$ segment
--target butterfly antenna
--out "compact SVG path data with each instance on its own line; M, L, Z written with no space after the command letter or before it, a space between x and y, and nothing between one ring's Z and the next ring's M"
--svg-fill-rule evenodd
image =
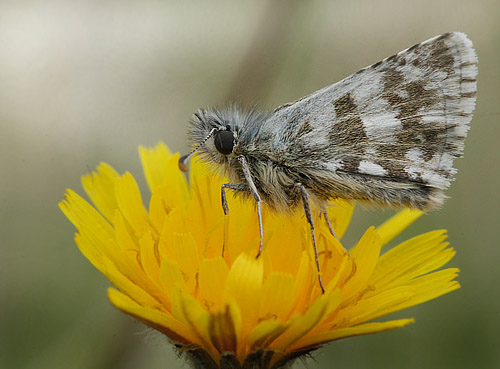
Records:
M206 142L214 133L218 129L214 128L213 128L207 136L193 149L190 153L179 158L179 160L178 165L181 171L186 172L188 171L188 167L187 167L186 163L199 148L206 143Z

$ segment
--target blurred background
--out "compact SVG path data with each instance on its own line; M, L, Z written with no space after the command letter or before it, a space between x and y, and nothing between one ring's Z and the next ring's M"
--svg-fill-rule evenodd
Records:
M497 0L459 1L301 1L297 0L211 1L62 1L1 0L0 9L0 368L92 368L133 369L186 368L163 338L112 307L105 295L110 283L81 256L73 241L74 229L57 207L67 187L83 193L79 178L103 160L122 172L131 171L145 190L136 147L164 141L175 151L186 152L185 125L196 108L235 102L271 108L303 96L416 43L448 31L463 31L472 39L479 57L479 86L477 107L463 158L455 162L459 172L444 209L424 216L400 237L399 241L432 229L447 228L457 255L448 265L461 268L461 290L390 317L415 317L417 323L400 330L335 342L316 352L312 368L500 368L500 287L500 244L498 235L500 208L500 6ZM368 225L377 225L394 213L390 211L357 209L346 241L352 243Z

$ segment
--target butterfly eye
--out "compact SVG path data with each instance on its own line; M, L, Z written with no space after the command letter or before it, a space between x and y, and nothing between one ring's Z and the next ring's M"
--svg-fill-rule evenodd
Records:
M221 153L225 155L228 155L232 153L234 146L234 137L232 132L228 130L222 130L224 131L219 131L215 133L214 141L216 149Z

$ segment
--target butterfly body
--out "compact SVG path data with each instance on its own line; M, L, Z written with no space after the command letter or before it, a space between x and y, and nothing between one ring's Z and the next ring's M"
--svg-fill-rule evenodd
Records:
M222 154L210 140L199 149L202 156L215 164L232 182L247 183L239 158L244 157L256 188L263 200L270 208L281 211L295 208L301 201L299 185L305 186L312 201L324 207L328 200L335 198L351 199L392 207L409 207L427 210L439 207L445 199L444 190L448 188L456 172L452 165L455 158L461 155L464 141L475 104L477 69L477 59L471 43L463 33L447 33L416 45L362 70L333 85L324 88L294 102L281 106L271 113L251 111L245 112L236 107L200 110L192 121L189 135L193 144L202 141L211 130L230 131L233 135L232 149L229 154ZM248 196L252 191L240 191Z

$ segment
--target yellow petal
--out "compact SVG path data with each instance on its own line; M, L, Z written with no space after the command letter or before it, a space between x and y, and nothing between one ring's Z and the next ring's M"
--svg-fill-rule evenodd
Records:
M160 256L163 257L169 255L170 249L174 243L174 233L188 233L187 219L183 217L183 213L181 209L175 208L167 214L164 220L162 228L160 231L160 242L159 246Z
M157 229L161 229L161 225L164 217L171 209L179 207L186 208L190 201L191 197L184 174L179 170L178 166L179 154L172 155L168 149L163 143L159 143L158 145L151 149L140 147L139 151L144 170L145 177L152 195L151 201L149 207L151 220Z
M117 210L115 210L113 221L115 239L117 244L123 253L136 257L138 256L140 251L139 242L137 238L130 227L126 223L121 212Z
M173 235L173 242L165 255L168 259L177 262L179 268L182 272L188 288L192 293L196 286L196 275L198 271L200 262L198 252L198 248L195 241L190 233L175 233Z
M414 319L401 319L387 322L379 322L363 324L358 326L345 328L322 333L315 336L308 337L300 341L295 347L313 347L338 339L374 333L381 332L397 328L400 328L414 322Z
M191 166L191 176L190 184L192 188L192 200L188 208L190 224L195 225L190 230L198 245L204 245L209 236L211 242L206 243L207 247L205 254L207 258L211 258L221 255L222 249L222 242L215 243L211 240L222 240L224 231L223 226L224 215L221 203L221 188L222 182L215 180L210 176L194 176L192 172L197 170L201 166L195 164L199 162L195 158Z
M102 270L102 262L105 260L113 260L122 272L134 274L137 268L130 259L121 257L120 249L116 245L114 237L114 232L109 223L92 206L71 190L68 190L65 201L61 202L60 206L65 215L70 219L80 232L75 238L75 240L81 252L100 270Z
M332 202L331 208L328 211L328 216L332 224L332 227L336 235L340 240L342 237L346 231L351 220L355 208L355 204L353 201L349 201L341 199L337 199Z
M378 293L376 291L372 296L362 298L354 304L346 307L340 310L335 317L335 321L331 327L335 329L343 327L356 325L388 314L400 310L400 306L415 297L417 293L415 288L408 286L401 286Z
M120 178L116 180L115 193L120 210L129 224L134 230L136 235L139 237L147 231L155 232L149 221L149 217L147 212L143 205L139 189L135 180L131 174L127 172Z
M164 143L160 143L153 148L139 147L139 152L144 171L145 176L149 189L154 194L160 186L167 190L162 193L169 196L165 198L166 206L170 207L174 207L179 204L187 204L190 200L190 195L185 176L178 168L179 154L172 155Z
M149 278L157 284L160 285L160 280L159 276L160 272L160 261L157 246L157 242L153 238L150 232L148 232L143 235L139 242L140 246L140 259L141 265L144 271Z
M252 329L246 337L246 341L252 350L261 348L265 348L288 328L290 322L285 322L278 320L267 320L259 323Z
M446 239L445 230L439 230L426 233L412 238L404 242L388 251L381 256L374 273L370 282L380 288L388 288L392 286L400 284L407 280L419 275L425 274L440 267L453 257L454 251L445 247L449 244L442 242Z
M112 233L112 229L109 223L86 201L72 190L68 189L65 195L65 200L59 203L60 208L66 216L78 230L84 225L94 229L93 231L98 239L105 240L111 237Z
M234 299L240 308L242 314L244 329L254 324L259 310L259 304L264 272L262 258L257 259L253 256L246 254L240 254L231 267L227 279L225 289L225 300Z
M104 260L101 264L102 268L100 270L112 284L122 292L132 299L138 304L145 307L154 308L162 311L166 313L167 311L164 307L162 300L154 297L143 288L121 274L116 268L112 262L108 260Z
M139 305L127 296L114 289L110 288L108 290L108 297L114 306L126 313L141 321L171 338L181 343L188 344L193 341L192 333L182 324L171 316L165 313Z
M259 315L261 319L271 319L286 320L288 317L294 302L294 293L295 285L293 277L289 274L273 272L267 278L262 287L262 294L260 300L260 306Z
M184 276L177 262L169 260L165 258L161 261L160 272L160 277L161 285L163 289L166 296L173 296L175 292L180 291L183 295L188 295L188 288L186 284Z
M264 247L265 251L269 254L272 265L272 270L295 275L299 267L303 251L303 245L296 240L304 238L304 229L306 224L302 227L297 227L295 222L290 218L271 216L265 224L265 232ZM255 229L254 237L258 242L258 229ZM256 213L251 215L255 217ZM249 224L247 228L252 226ZM252 223L255 224L255 219Z
M220 310L225 303L224 298L224 290L221 286L225 286L227 277L229 270L225 261L220 257L212 259L205 259L201 262L198 275L199 293L199 300L210 310Z
M450 292L459 288L459 284L455 280L458 270L452 268L428 274L410 281L407 285L400 286L379 292L376 290L368 294L354 305L348 307L339 312L336 319L343 322L343 325L352 325L375 319L380 317L430 300Z
M448 269L442 270L416 278L407 285L414 288L416 292L415 296L411 300L400 306L399 310L407 308L430 300L460 288L460 284L455 279L460 271L456 268L450 268Z
M228 239L227 240L224 256L230 263L234 261L236 257L242 253L248 253L257 254L260 241L259 227L257 221L257 214L253 200L242 202L241 199L233 199L232 193L228 192L229 215L224 217L224 224L225 229L220 228L220 232L225 231L224 239ZM267 230L266 212L263 208L264 234L264 242L267 246L270 234ZM265 252L270 251L266 245ZM221 210L216 209L218 214Z
M107 276L115 285L116 279L127 279L142 288L159 301L163 303L166 301L166 297L156 284L147 276L134 254L127 254L114 244L114 239L110 239L103 245L97 245L93 232L82 227L79 234L75 237L75 241L82 252L96 267L104 273L106 269L108 274L110 269L107 263L111 263L114 267L113 270L120 275Z
M315 286L316 289L318 289L316 275L313 276L311 270L311 261L306 251L303 251L301 256L298 270L296 274L295 283L295 299L294 303L295 311L303 311L307 307L307 303L309 298L310 290L311 286Z
M155 147L149 148L140 145L138 150L147 184L151 193L157 187L163 184L167 173L172 176L173 172L167 172L168 167L167 163L172 156L172 154L164 143L160 142Z
M210 316L207 329L207 333L210 338L210 340L215 347L220 353L227 352L232 352L237 353L238 341L238 334L235 320L231 311L230 305L226 305L224 310L221 310L211 313Z
M191 296L180 291L177 290L172 293L173 303L173 315L189 328L191 334L195 336L191 343L202 346L210 355L216 362L221 353L216 348L213 344L207 332L209 332L209 326L211 318L208 312Z
M380 252L381 244L380 236L374 231L374 227L370 227L365 233L359 242L351 251L351 256L356 268L353 276L347 282L343 288L342 295L342 301L344 302L354 297L359 293L362 293L365 288L367 283L376 267Z
M165 192L166 194L170 191L164 186L160 187L156 187L155 192L152 193L149 205L149 217L152 224L155 229L162 230L165 218L175 206L171 206L170 202L166 198Z
M415 209L405 208L392 217L377 228L376 230L380 237L382 241L382 245L386 245L388 243L421 216L423 215L423 212Z
M316 299L304 315L297 317L291 321L290 325L271 345L272 348L279 352L282 352L286 350L305 335L321 323L325 317L337 307L340 301L340 295L338 291L333 291L335 292L325 294Z
M187 217L187 208L189 205L189 193L187 190L187 186L183 191L174 188L168 184L162 184L164 185L157 186L152 194L149 206L149 216L154 227L158 230L162 229L165 218L173 209L177 210L180 217L185 218Z
M203 160L198 156L194 155L191 160L189 174L190 174L189 179L190 185L198 178L209 177L216 187L218 186L217 182L221 182L219 183L222 184L221 178L217 176L217 168Z
M193 193L193 197L198 200L195 205L199 206L201 212L207 222L210 222L210 218L215 212L217 209L219 214L223 214L220 200L221 198L221 187L223 183L227 183L228 181L221 178L214 177L214 174L209 174L210 166L196 157L192 159L190 174L190 183Z
M120 176L112 167L105 163L100 163L97 168L97 172L93 172L85 176L81 179L84 190L92 202L101 213L105 217L109 220L113 219L115 209L118 207L115 196L115 180Z

